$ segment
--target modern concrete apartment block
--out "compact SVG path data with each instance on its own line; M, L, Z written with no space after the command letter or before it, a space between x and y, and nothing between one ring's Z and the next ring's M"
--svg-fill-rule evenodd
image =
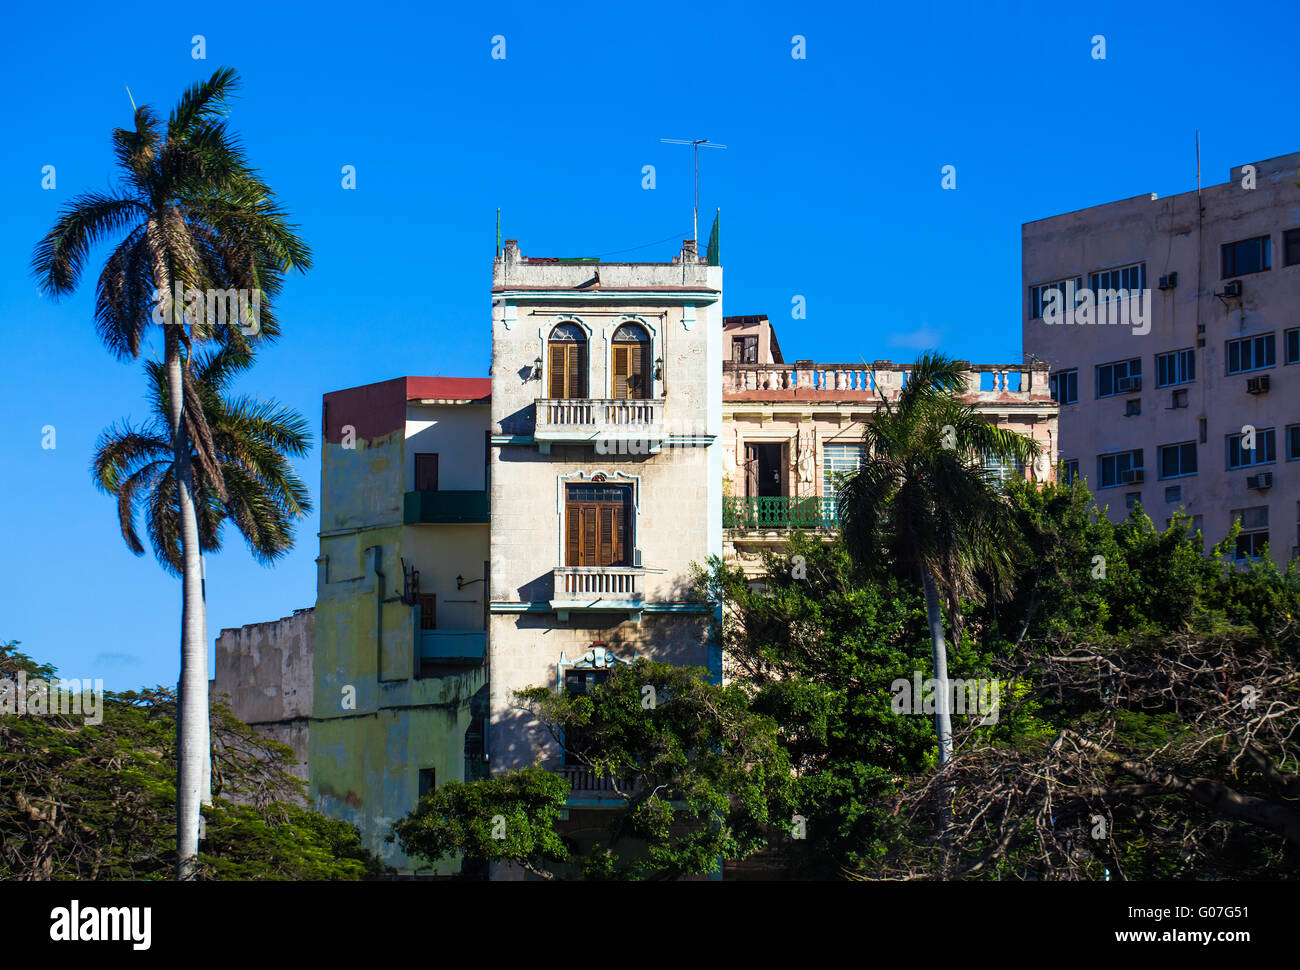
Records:
M1061 458L1070 474L1081 474L1115 520L1138 501L1159 527L1179 508L1195 518L1209 546L1223 537L1235 516L1244 522L1235 554L1242 560L1259 554L1266 541L1279 565L1296 554L1300 491L1300 423L1300 315L1300 152L1232 168L1227 182L1161 199L1149 194L1027 223L1022 227L1023 345L1027 352L1050 363L1053 394L1060 402ZM1127 322L1048 322L1061 304L1097 301L1092 317L1128 310ZM1054 302L1051 290L1076 296Z
M619 263L527 258L512 239L494 263L492 299L490 680L489 757L494 774L539 762L564 774L574 786L571 805L595 808L614 797L606 782L585 775L549 734L516 707L514 692L533 685L588 690L614 666L640 657L702 667L720 676L720 646L711 637L712 607L690 595L689 566L721 553L721 486L722 268L705 264L689 240L671 263Z

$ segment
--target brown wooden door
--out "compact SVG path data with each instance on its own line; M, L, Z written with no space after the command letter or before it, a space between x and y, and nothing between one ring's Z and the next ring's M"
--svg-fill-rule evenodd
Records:
M566 566L603 566L628 564L628 500L623 489L584 489L571 489L570 498L566 505Z

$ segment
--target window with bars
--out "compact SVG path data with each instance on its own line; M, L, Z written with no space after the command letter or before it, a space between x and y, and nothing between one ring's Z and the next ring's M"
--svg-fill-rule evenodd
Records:
M1013 459L1006 459L986 453L982 458L982 466L986 473L993 479L1000 482L1004 482L1018 478L1023 478L1024 465Z
M866 454L865 446L861 444L826 444L823 448L823 497L834 502L838 501L839 487L846 475L855 472L860 466Z
M586 398L588 394L588 344L585 332L576 323L562 323L554 328L548 341L547 356L548 397L554 399Z
M568 485L566 499L566 566L631 566L632 496L630 485Z

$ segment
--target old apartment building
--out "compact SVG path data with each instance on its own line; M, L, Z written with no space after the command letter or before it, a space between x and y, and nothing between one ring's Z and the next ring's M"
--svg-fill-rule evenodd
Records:
M1279 565L1296 555L1300 544L1300 464L1300 406L1300 331L1300 152L1231 169L1227 182L1161 199L1152 193L1024 224L1022 232L1023 347L1050 365L1052 393L1060 405L1060 452L1067 476L1081 475L1114 518L1122 518L1138 502L1159 527L1181 508L1203 532L1207 548L1225 535L1235 518L1243 524L1234 554L1243 561L1261 554L1266 544ZM1080 308L1087 303L1091 322L1078 312L1054 318L1054 310Z
M778 550L793 527L829 533L836 530L839 476L855 470L866 454L864 429L883 400L893 400L904 387L910 365L880 360L867 364L784 361L773 325L763 316L728 317L723 331L728 357L722 368L724 545L727 557L737 559L749 574L762 570L762 550ZM993 462L987 467L996 477L1054 478L1057 406L1049 392L1046 365L968 365L964 401L979 409L987 420L1035 439L1043 448L1038 468L1012 467Z
M757 571L762 548L780 548L794 527L833 534L838 473L853 470L864 455L863 429L880 403L901 391L909 367L881 360L870 366L787 361L766 316L723 317L722 267L700 256L689 239L669 263L616 263L529 257L508 240L494 262L491 293L492 367L490 379L409 376L325 394L322 416L321 521L316 603L312 612L221 634L214 696L230 694L235 709L302 752L312 800L322 811L357 824L367 845L400 871L443 876L459 871L459 859L429 864L405 857L385 836L426 792L444 783L540 763L571 783L566 835L579 844L598 833L601 814L619 797L515 704L514 691L535 686L587 692L619 665L642 657L704 668L720 679L724 663L713 627L715 608L690 589L691 566L721 554ZM968 369L968 400L995 422L1034 435L1047 456L1037 469L996 467L998 475L1048 476L1055 465L1057 411L1042 367L974 365Z

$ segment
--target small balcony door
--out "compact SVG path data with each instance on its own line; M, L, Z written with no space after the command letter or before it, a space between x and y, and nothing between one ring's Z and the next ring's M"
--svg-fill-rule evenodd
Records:
M745 464L747 497L776 497L784 494L783 481L783 443L746 443L746 460Z
M631 566L631 488L624 486L590 485L572 485L567 488L566 515L566 566Z

